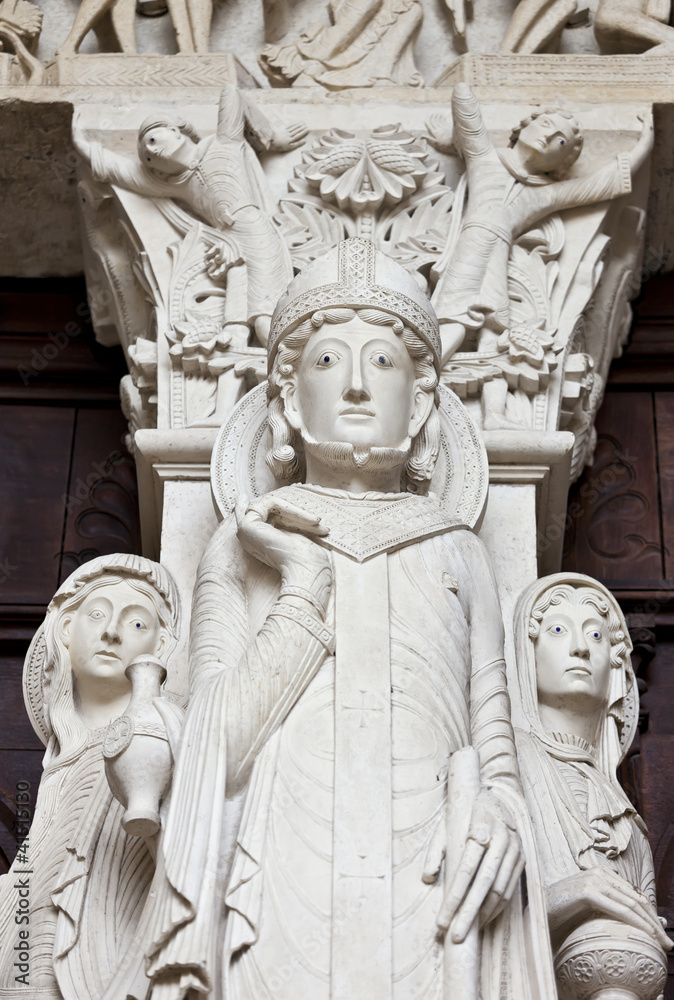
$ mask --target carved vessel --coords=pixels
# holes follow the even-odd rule
[[[560,1000],[657,1000],[662,994],[667,976],[666,957],[657,942],[643,932],[619,922],[605,919],[595,919],[582,924],[566,940],[555,957],[555,964]]]
[[[160,828],[159,805],[170,784],[172,757],[163,720],[153,702],[161,696],[161,685],[166,676],[166,669],[161,661],[150,656],[136,658],[126,669],[126,675],[132,683],[132,696],[126,714],[110,722],[103,743],[106,773],[112,793],[125,807],[126,811],[122,819],[123,828],[130,835],[148,837],[153,836]]]

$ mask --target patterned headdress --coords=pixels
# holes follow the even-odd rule
[[[353,238],[341,242],[333,249],[307,266],[290,284],[285,294],[278,303],[273,315],[268,343],[268,357],[270,371],[279,344],[283,337],[300,323],[318,311],[336,308],[375,308],[388,312],[402,320],[404,324],[414,330],[429,347],[436,370],[439,375],[441,364],[441,345],[436,314],[428,298],[411,275],[398,263],[378,250],[371,241],[363,238]]]

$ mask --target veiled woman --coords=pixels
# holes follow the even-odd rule
[[[638,718],[638,694],[630,658],[631,644],[622,611],[609,591],[598,582],[582,575],[567,573],[539,579],[521,594],[515,613],[518,675],[522,704],[530,731],[515,730],[526,801],[533,820],[548,908],[553,950],[557,950],[576,928],[599,916],[642,932],[666,950],[671,946],[657,917],[653,865],[644,824],[618,782],[616,770],[632,742]]]
[[[98,1000],[131,942],[154,869],[151,846],[142,838],[128,836],[120,826],[124,809],[113,797],[106,780],[101,745],[109,721],[123,714],[131,695],[131,684],[124,672],[131,660],[146,653],[166,661],[180,630],[178,595],[173,580],[163,567],[141,556],[121,554],[99,557],[78,568],[59,588],[29,649],[24,670],[25,700],[37,733],[48,746],[29,839],[8,874],[0,880],[0,997],[15,1000]],[[15,945],[26,946],[14,917],[27,880],[29,974],[18,981]],[[173,714],[170,706],[164,713],[170,731]]]

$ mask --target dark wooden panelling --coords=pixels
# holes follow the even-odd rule
[[[57,585],[65,512],[63,497],[67,490],[75,411],[71,408],[0,406],[0,490],[2,521],[0,528],[0,602],[12,604],[44,604],[49,601]]]
[[[652,394],[644,392],[622,393],[608,391],[597,419],[597,447],[593,466],[586,471],[570,493],[564,568],[595,576],[612,586],[616,582],[635,586],[643,582],[663,580],[655,430]]]
[[[98,555],[116,552],[140,552],[140,535],[135,466],[125,447],[124,438],[128,430],[126,421],[120,411],[79,409],[77,418],[71,475],[68,488],[65,541],[61,574],[62,580],[80,564]]]
[[[674,393],[657,392],[655,396],[655,403],[660,499],[661,504],[665,575],[669,579],[674,579]]]
[[[42,744],[33,729],[27,715],[23,700],[22,685],[23,656],[7,656],[0,659],[0,689],[2,696],[0,703],[0,750],[38,750]]]

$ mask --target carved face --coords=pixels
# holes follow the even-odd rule
[[[425,392],[416,378],[414,364],[402,340],[391,327],[374,325],[357,317],[346,323],[336,325],[324,324],[308,341],[293,380],[283,391],[286,416],[292,427],[320,442],[339,442],[358,447],[400,448],[407,439],[416,436],[429,414],[433,401],[432,394]]]
[[[103,691],[118,695],[131,690],[130,682],[125,676],[125,670],[134,658],[145,653],[158,656],[165,645],[165,634],[152,598],[125,581],[94,588],[78,608],[64,615],[61,625],[61,639],[68,650],[76,689],[90,686],[93,682]]]
[[[521,131],[517,143],[526,154],[529,167],[537,173],[547,173],[559,170],[569,160],[575,137],[572,121],[562,116],[552,114],[541,114]]]
[[[597,609],[588,604],[575,605],[567,601],[550,607],[543,616],[535,646],[538,697],[539,705],[564,711],[587,713],[600,710],[608,701],[611,666],[611,644],[607,622]]]
[[[140,146],[141,150],[145,155],[146,162],[151,164],[155,160],[161,161],[165,159],[169,160],[190,141],[176,126],[168,126],[157,125],[146,132],[141,139]]]

